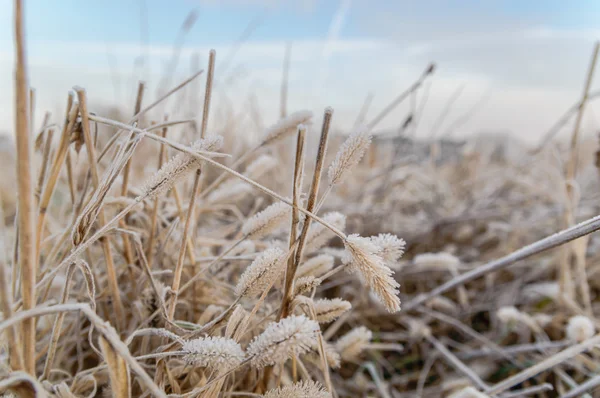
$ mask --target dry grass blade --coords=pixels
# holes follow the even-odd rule
[[[121,358],[119,356],[111,346],[104,338],[100,337],[99,342],[105,361],[107,362],[113,397],[118,398],[129,398],[131,395],[131,391],[129,371],[126,362]]]

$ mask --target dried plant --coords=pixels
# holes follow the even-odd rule
[[[600,95],[590,91],[599,45],[595,48],[582,96],[550,131],[548,137],[576,117],[569,150],[544,142],[532,153],[517,144],[475,139],[423,138],[422,128],[434,65],[429,65],[406,90],[370,117],[371,94],[353,125],[325,108],[319,136],[310,111],[289,112],[288,83],[291,45],[286,52],[278,120],[265,129],[255,93],[250,94],[249,112],[228,99],[245,95],[233,80],[244,78],[216,65],[216,51],[210,50],[204,90],[199,86],[201,71],[195,56],[191,75],[169,89],[186,34],[194,23],[195,12],[184,23],[155,99],[149,97],[153,81],[138,82],[133,110],[89,108],[98,101],[97,93],[76,86],[67,94],[65,112],[56,120],[47,112],[41,126],[32,127],[42,96],[28,84],[22,0],[15,0],[15,150],[0,148],[18,167],[0,178],[0,395],[22,396],[91,397],[105,395],[123,397],[262,396],[266,397],[425,396],[466,397],[556,395],[575,397],[591,395],[600,382],[597,374],[597,283],[600,242],[593,233],[600,229],[597,170],[593,170],[595,145],[584,145],[583,117],[586,105]],[[463,116],[446,128],[443,124],[455,96],[438,117],[433,132],[465,126]],[[396,130],[387,132],[383,120],[403,108]],[[328,164],[326,185],[320,181]]]
[[[235,288],[235,292],[238,297],[256,296],[262,293],[267,287],[273,283],[275,279],[282,272],[281,263],[285,254],[281,249],[275,248],[270,248],[261,253],[248,267],[241,276]]]
[[[268,365],[282,364],[286,361],[294,356],[298,356],[313,350],[317,350],[317,333],[319,329],[318,323],[309,319],[303,315],[298,316],[292,315],[276,323],[272,323],[266,328],[264,332],[255,338],[248,347],[247,353],[251,360],[252,365],[261,368]]]
[[[213,370],[226,371],[235,367],[242,363],[245,356],[240,344],[234,340],[222,337],[209,337],[190,340],[183,343],[182,350],[186,355],[182,358],[188,363],[200,367],[207,367]]]
[[[311,381],[304,381],[288,386],[278,388],[267,392],[264,396],[266,398],[328,398],[332,395],[323,388],[319,383]]]

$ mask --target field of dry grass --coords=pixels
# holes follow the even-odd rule
[[[32,124],[35,100],[28,84],[19,4],[16,0],[16,141],[3,140],[1,195],[0,312],[0,397],[120,397],[375,397],[591,397],[600,384],[598,343],[600,240],[593,232],[600,230],[600,196],[595,140],[582,139],[579,126],[596,62],[596,47],[582,98],[567,116],[574,123],[568,145],[548,140],[534,151],[508,140],[420,141],[411,136],[421,115],[411,113],[396,133],[373,136],[378,124],[407,99],[418,94],[435,70],[432,65],[383,111],[362,111],[351,131],[337,130],[335,109],[325,108],[322,114],[286,109],[285,80],[278,121],[263,128],[255,117],[258,140],[240,140],[241,129],[232,109],[220,109],[211,103],[217,54],[211,51],[206,67],[153,98],[140,81],[135,104],[116,113],[88,107],[95,94],[77,86],[67,94],[65,115],[45,118],[42,127]],[[195,102],[203,104],[199,111],[188,106],[188,84],[202,80],[207,83]],[[162,110],[166,99],[194,117],[175,120]]]

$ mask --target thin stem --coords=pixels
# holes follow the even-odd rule
[[[98,172],[96,154],[89,128],[89,122],[87,104],[87,98],[85,90],[79,87],[74,88],[78,96],[80,107],[80,112],[82,120],[82,126],[90,170],[91,170],[92,181],[95,189],[99,188],[99,174]],[[109,289],[113,302],[113,306],[115,310],[118,325],[125,320],[125,316],[121,299],[114,262],[111,249],[110,238],[106,236],[101,239],[106,265]],[[104,209],[100,209],[98,215],[98,220],[101,226],[106,224],[106,218],[104,213]]]
[[[467,377],[480,388],[487,390],[488,386],[481,380],[481,378],[470,369],[438,340],[434,337],[429,335],[424,336],[435,348],[440,354],[446,358],[451,365],[453,367],[459,372],[463,374]]]
[[[132,157],[127,162],[124,168],[123,173],[122,183],[121,190],[121,196],[126,197],[128,193],[128,187],[129,183]],[[128,264],[133,263],[133,250],[131,244],[127,235],[123,235],[123,242],[125,254],[125,258]],[[135,106],[134,111],[134,115],[140,112],[141,104],[142,103],[145,84],[144,82],[139,82],[138,87]],[[120,228],[126,228],[127,220],[127,216],[119,221]]]
[[[596,216],[572,227],[566,229],[535,242],[499,259],[490,262],[474,269],[437,287],[431,291],[423,295],[418,296],[407,303],[403,305],[403,310],[407,311],[415,309],[419,305],[434,297],[444,293],[458,286],[462,285],[480,277],[490,272],[494,272],[505,268],[521,260],[571,241],[594,232],[600,229],[600,216]]]
[[[18,214],[19,235],[18,256],[21,273],[21,292],[23,300],[23,310],[30,310],[35,306],[36,294],[35,284],[37,271],[36,256],[35,203],[32,173],[32,146],[30,142],[29,99],[29,89],[24,28],[24,6],[22,0],[14,0],[15,20],[15,130],[16,134],[18,202],[19,209]],[[23,354],[25,369],[31,376],[35,377],[35,349],[36,337],[35,320],[29,318],[23,322]]]
[[[148,264],[149,269],[152,269],[153,261],[153,255],[155,235],[157,224],[158,209],[160,201],[159,195],[157,195],[154,200],[151,218],[151,225],[148,240],[147,254]],[[157,170],[160,170],[163,164],[163,160],[165,151],[165,146],[161,144],[159,152]],[[167,127],[164,127],[161,134],[163,138],[166,137],[167,131]]]
[[[304,161],[304,145],[306,130],[305,126],[300,126],[298,130],[295,161],[293,187],[292,197],[294,206],[298,206],[300,201],[301,187],[303,177]],[[289,247],[290,249],[297,239],[297,228],[299,221],[299,214],[296,208],[292,208],[292,217],[290,230]],[[288,275],[294,270],[294,258],[290,257],[288,261],[285,277],[285,287],[291,289],[293,282],[293,276]],[[287,312],[285,303],[283,302],[278,315],[278,320]],[[285,298],[289,292],[284,290],[284,301],[288,301]]]
[[[589,339],[566,349],[541,361],[534,365],[494,385],[486,392],[490,395],[498,394],[524,381],[558,365],[567,360],[592,348],[600,343],[600,334],[598,334]]]
[[[188,209],[183,233],[182,242],[180,247],[178,261],[175,270],[171,288],[174,293],[173,299],[168,314],[168,319],[172,320],[175,312],[181,279],[181,277],[183,270],[183,263],[185,258],[186,248],[186,244],[189,233],[193,210],[200,181],[200,169],[198,169],[195,175],[194,183]]]
[[[166,394],[156,385],[131,354],[124,343],[121,341],[113,328],[93,311],[88,304],[75,303],[77,304],[63,304],[46,307],[38,307],[17,313],[13,317],[0,322],[0,331],[26,320],[45,315],[57,313],[81,311],[94,325],[100,334],[110,343],[113,348],[127,363],[143,384],[156,396],[162,398],[167,398]]]
[[[172,147],[191,156],[204,161],[224,171],[229,174],[234,176],[249,184],[264,193],[287,204],[292,207],[297,208],[300,212],[326,227],[339,237],[345,241],[346,235],[340,230],[323,219],[301,207],[294,207],[293,202],[256,182],[236,171],[218,162],[207,156],[222,156],[224,154],[200,151],[197,151],[185,146],[149,133],[145,130],[137,128],[133,128],[124,124],[108,119],[99,117],[94,115],[90,115],[89,119],[105,124],[123,128],[129,128],[131,132],[142,133],[148,137],[156,141],[163,142]]]

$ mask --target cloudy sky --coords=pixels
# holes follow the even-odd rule
[[[241,115],[251,101],[267,124],[277,119],[282,66],[286,43],[292,42],[289,96],[289,111],[308,108],[320,113],[328,105],[335,109],[335,123],[340,129],[352,125],[367,95],[374,96],[367,119],[373,116],[414,81],[432,60],[438,67],[429,87],[428,98],[418,132],[422,136],[451,133],[464,136],[484,132],[508,132],[533,143],[579,98],[595,40],[600,38],[600,3],[596,0],[495,1],[317,0],[240,0],[127,0],[123,1],[31,0],[25,1],[31,83],[36,90],[38,121],[45,110],[59,112],[72,85],[85,86],[93,104],[116,104],[130,108],[137,79],[147,80],[153,97],[165,71],[176,64],[172,85],[190,73],[196,53],[203,67],[210,47],[216,49],[221,93]],[[13,94],[12,0],[0,0],[0,132],[12,131]],[[583,123],[586,132],[595,132],[600,126],[600,106],[592,105]],[[408,112],[408,103],[380,124],[381,129],[397,128]],[[198,18],[182,40],[180,26],[193,9]],[[231,53],[246,30],[251,32],[233,58]],[[183,46],[177,63],[172,62],[175,42]],[[600,74],[593,86],[600,90]]]

